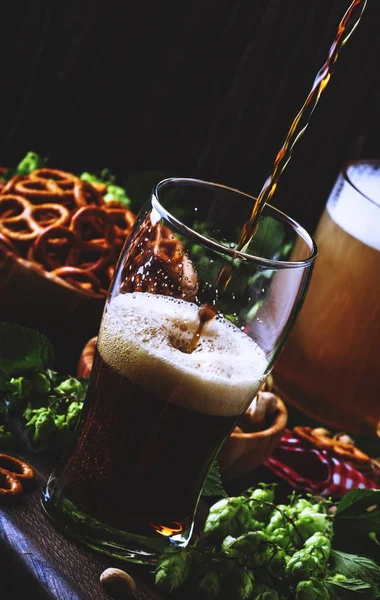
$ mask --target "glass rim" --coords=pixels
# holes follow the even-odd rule
[[[227,190],[250,199],[254,202],[257,199],[251,195],[231,187],[221,184],[194,178],[171,177],[159,181],[154,187],[151,194],[152,205],[159,213],[162,217],[202,245],[217,252],[229,255],[233,258],[268,268],[277,269],[287,269],[304,268],[312,264],[317,257],[318,253],[317,244],[305,228],[283,212],[269,204],[265,205],[282,221],[286,223],[295,231],[298,236],[302,238],[309,248],[310,254],[307,258],[297,261],[275,260],[257,256],[232,249],[202,235],[183,223],[168,211],[161,203],[159,197],[162,188],[170,184],[184,184],[205,186]]]
[[[348,161],[344,166],[342,170],[342,175],[345,181],[362,197],[368,201],[379,209],[380,209],[380,204],[363,192],[353,181],[348,172],[351,167],[364,166],[376,166],[380,168],[380,160],[376,159],[360,159],[356,160]]]

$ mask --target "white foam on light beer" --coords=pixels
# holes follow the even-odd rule
[[[353,186],[340,175],[327,202],[327,210],[333,220],[345,231],[361,242],[375,249],[380,251],[380,170],[371,165],[362,164],[349,167],[348,176]]]
[[[163,400],[172,402],[204,414],[224,416],[232,416],[240,413],[244,404],[252,398],[263,380],[268,361],[262,349],[246,335],[224,318],[217,317],[207,325],[196,349],[191,355],[177,349],[186,347],[198,325],[198,306],[192,303],[168,297],[146,293],[119,294],[108,304],[103,317],[98,339],[98,350],[106,363],[133,383],[151,392]]]

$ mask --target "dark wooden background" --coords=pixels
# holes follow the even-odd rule
[[[200,0],[119,2],[88,0],[3,0],[1,4],[1,109],[0,164],[13,165],[30,149],[48,157],[50,166],[79,172],[110,167],[121,184],[134,174],[145,171],[156,171],[179,176],[195,176],[224,183],[256,195],[260,191],[292,120],[302,104],[334,38],[339,21],[350,4],[349,0]],[[369,0],[360,25],[342,51],[333,75],[272,201],[308,227],[313,229],[340,167],[347,160],[360,157],[380,157],[380,122],[379,115],[380,85],[379,50],[380,0]]]

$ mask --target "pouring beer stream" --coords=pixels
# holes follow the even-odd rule
[[[354,0],[339,24],[337,33],[333,43],[330,48],[327,60],[316,75],[312,88],[305,101],[292,123],[283,145],[277,154],[272,172],[266,181],[254,204],[250,218],[243,227],[241,237],[236,251],[242,252],[246,251],[252,238],[256,232],[261,212],[265,204],[270,201],[276,189],[280,177],[290,160],[294,147],[305,131],[309,123],[320,97],[330,80],[332,72],[340,51],[358,25],[368,0]],[[232,275],[233,267],[225,266],[220,273],[218,279],[218,285],[223,291],[227,287]]]

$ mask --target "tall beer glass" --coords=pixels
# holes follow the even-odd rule
[[[122,251],[104,309],[88,391],[74,446],[62,464],[50,477],[42,501],[47,514],[67,533],[95,548],[116,556],[143,563],[154,563],[157,553],[169,546],[186,546],[192,533],[195,512],[204,482],[220,448],[268,375],[302,304],[316,254],[316,248],[310,236],[294,221],[270,206],[264,209],[257,232],[246,253],[236,252],[242,228],[251,213],[254,198],[235,190],[215,184],[192,179],[168,179],[159,183],[138,216],[133,230]],[[227,269],[231,279],[220,277]]]
[[[338,177],[314,235],[320,250],[307,298],[291,336],[275,368],[275,381],[286,394],[291,403],[326,424],[351,433],[364,435],[379,432],[380,410],[380,162],[370,161],[357,161],[346,164]]]

